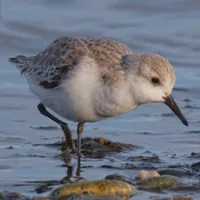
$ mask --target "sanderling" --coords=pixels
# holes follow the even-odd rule
[[[175,73],[172,66],[167,59],[159,55],[146,53],[133,53],[129,47],[119,41],[113,39],[100,37],[63,37],[56,40],[52,43],[43,51],[34,56],[28,57],[21,55],[9,59],[9,61],[15,64],[27,80],[31,91],[38,97],[41,103],[38,104],[38,109],[41,113],[59,124],[62,128],[69,142],[70,148],[73,148],[71,133],[66,123],[60,120],[48,112],[45,107],[47,107],[67,120],[78,122],[77,128],[78,142],[77,146],[79,155],[81,151],[81,134],[83,130],[85,122],[93,122],[101,120],[126,113],[136,108],[141,104],[153,102],[163,102],[168,105],[171,109],[180,119],[184,125],[188,126],[188,123],[175,102],[171,94],[175,83]]]

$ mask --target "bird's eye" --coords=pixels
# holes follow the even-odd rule
[[[159,85],[160,84],[160,80],[158,78],[154,77],[153,78],[152,76],[151,81],[154,85]]]

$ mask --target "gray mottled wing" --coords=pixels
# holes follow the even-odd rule
[[[76,67],[82,57],[86,55],[94,59],[99,67],[100,73],[105,84],[112,84],[118,80],[123,79],[123,70],[121,64],[121,60],[124,55],[132,53],[132,52],[127,46],[116,40],[111,39],[107,38],[97,37],[64,37],[56,40],[52,43],[42,52],[35,56],[32,60],[33,70],[37,71],[37,81],[42,87],[47,89],[52,88],[58,87],[62,81],[66,76],[67,72]]]
[[[85,48],[80,42],[78,38],[72,38],[64,37],[66,38],[61,38],[57,40],[56,40],[51,44],[42,52],[35,56],[35,57],[32,61],[32,65],[36,66],[35,69],[37,77],[37,82],[39,82],[39,85],[46,89],[49,89],[54,88],[59,86],[62,80],[66,75],[68,71],[72,70],[79,62],[80,58],[86,54],[86,50]]]

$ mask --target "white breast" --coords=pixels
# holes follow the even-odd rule
[[[85,58],[76,69],[67,74],[66,80],[58,87],[53,89],[44,89],[40,87],[40,86],[29,81],[30,90],[37,96],[44,105],[52,110],[61,116],[69,120],[74,121],[82,121],[89,122],[101,120],[105,118],[121,114],[129,111],[135,107],[132,99],[129,93],[128,88],[124,85],[112,92],[108,87],[102,85],[98,76],[98,67],[94,61],[89,58]]]

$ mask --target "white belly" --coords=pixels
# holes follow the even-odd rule
[[[45,89],[34,83],[28,77],[30,89],[40,100],[44,105],[52,110],[56,113],[65,118],[72,121],[92,122],[101,120],[106,118],[125,113],[136,107],[131,96],[130,96],[128,88],[126,85],[121,86],[112,93],[108,86],[102,85],[99,79],[98,74],[98,66],[94,63],[82,62],[80,67],[78,67],[69,74],[59,87],[51,89]]]
[[[40,102],[44,104],[44,106],[49,108],[64,118],[68,119],[69,120],[76,121],[77,119],[77,115],[74,110],[73,107],[72,103],[71,103],[69,98],[67,94],[63,92],[59,89],[44,89],[39,86],[35,85],[30,85],[30,90],[39,98]]]
[[[123,95],[119,101],[113,99],[116,97],[111,98],[105,97],[108,95],[103,90],[99,91],[95,90],[92,92],[89,90],[85,89],[83,85],[76,89],[81,90],[79,91],[75,90],[71,87],[71,92],[66,90],[67,87],[63,87],[55,89],[44,89],[39,86],[30,84],[30,89],[39,99],[44,105],[62,117],[67,119],[71,121],[80,122],[93,122],[105,119],[106,118],[122,114],[127,112],[136,107],[127,103],[123,100]]]
[[[91,94],[88,90],[82,88],[84,87],[76,88],[81,91],[78,91],[74,88],[70,88],[70,90],[68,90],[66,85],[61,86],[63,87],[52,89],[44,89],[37,85],[34,85],[30,84],[30,89],[39,99],[44,105],[52,110],[56,113],[65,118],[69,120],[79,122],[81,121],[86,122],[90,122],[97,121],[102,119],[102,117],[96,115],[95,113],[95,109],[93,106]]]

